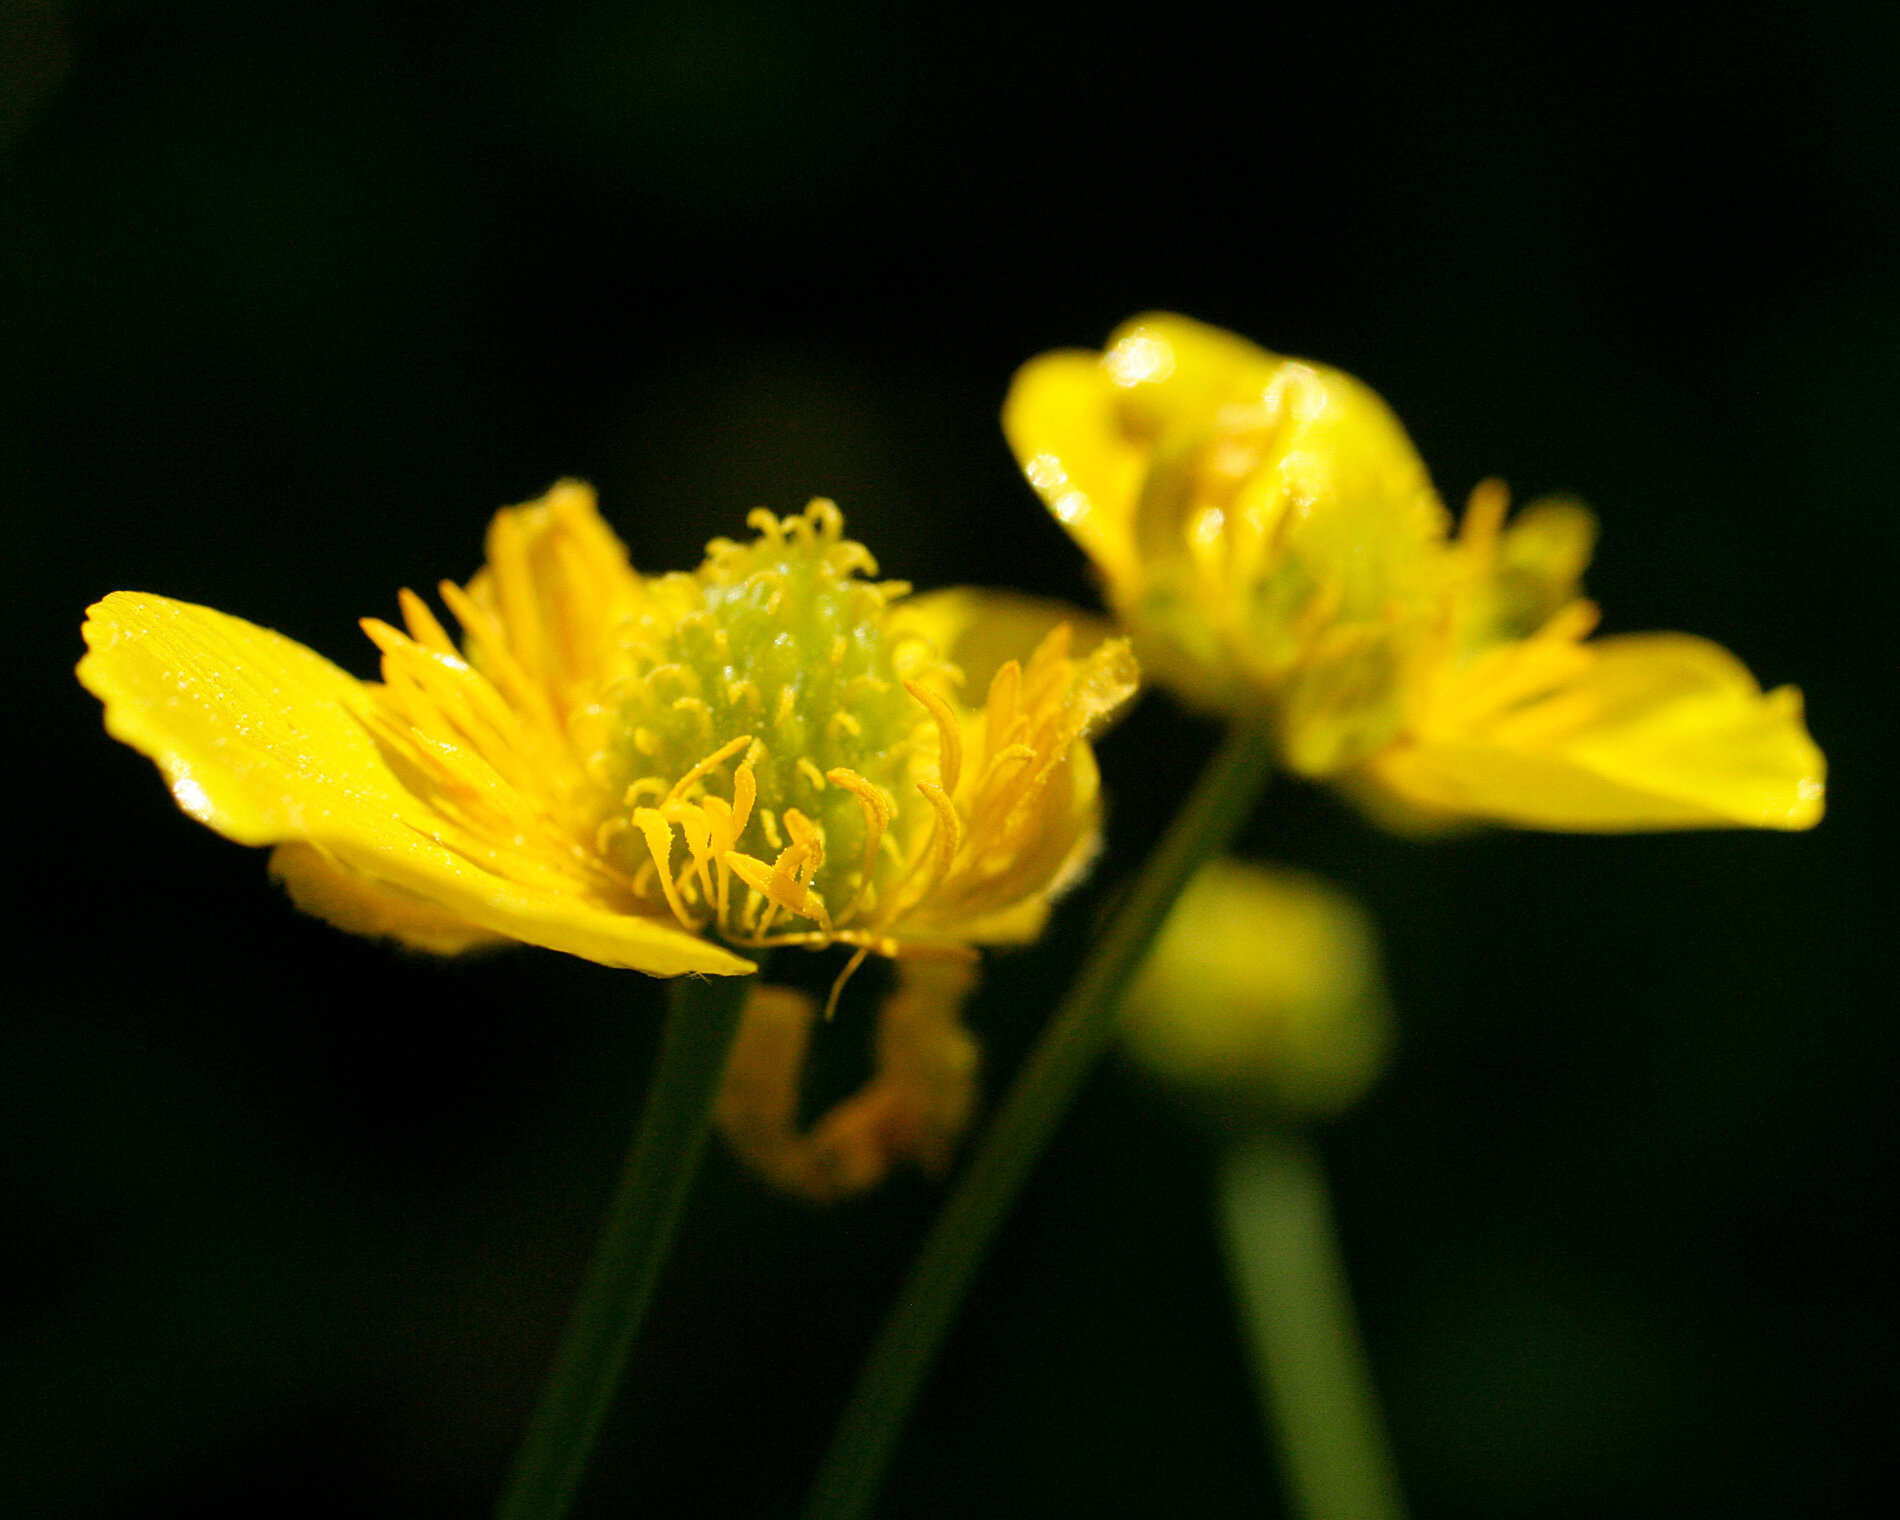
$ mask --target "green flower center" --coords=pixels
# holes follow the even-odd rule
[[[784,813],[794,808],[814,825],[824,845],[824,861],[811,885],[833,907],[849,898],[861,879],[867,830],[865,806],[852,791],[826,778],[835,769],[851,771],[898,803],[908,794],[914,737],[929,715],[902,685],[903,644],[884,633],[885,606],[908,587],[865,579],[878,568],[863,546],[839,536],[841,522],[829,502],[780,523],[768,513],[753,514],[761,536],[747,545],[716,539],[697,574],[667,576],[652,585],[660,608],[636,634],[639,675],[616,694],[609,776],[626,809],[659,806],[683,778],[741,739],[747,739],[684,793],[732,799],[734,768],[750,764],[758,794],[739,849],[769,862],[792,840]],[[645,844],[637,831],[621,835],[618,848],[628,866],[644,860]]]

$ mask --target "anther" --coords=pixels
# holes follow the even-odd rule
[[[642,808],[633,813],[633,821],[645,837],[665,900],[682,926],[696,931],[698,927],[687,913],[674,881],[669,864],[672,841],[672,829],[657,810]]]
[[[667,802],[681,800],[691,786],[734,755],[753,743],[753,735],[741,735],[727,743],[700,761],[676,782],[667,795]]]
[[[961,730],[955,714],[944,697],[938,693],[914,681],[905,680],[904,687],[931,715],[939,734],[939,767],[942,787],[948,792],[955,792],[960,775],[962,756]]]

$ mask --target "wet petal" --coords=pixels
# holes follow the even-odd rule
[[[210,609],[139,593],[114,593],[91,609],[79,679],[105,703],[107,731],[156,761],[184,811],[237,842],[255,846],[302,840],[320,848],[347,873],[390,886],[482,931],[660,975],[749,973],[750,963],[666,923],[502,879],[437,841],[446,823],[405,789],[369,734],[370,690],[320,656],[281,635]]]
[[[1042,355],[1022,367],[1013,381],[1003,411],[1003,428],[1033,488],[1115,587],[1139,574],[1134,541],[1134,515],[1148,461],[1148,447],[1121,431],[1116,410],[1117,389],[1101,367],[1099,354],[1069,349]]]

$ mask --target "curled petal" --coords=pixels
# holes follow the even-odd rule
[[[794,989],[766,984],[753,988],[726,1071],[716,1112],[717,1124],[736,1152],[777,1187],[815,1202],[828,1203],[868,1190],[906,1160],[932,1176],[946,1171],[974,1109],[978,1060],[977,1044],[960,1022],[960,1010],[977,983],[974,969],[956,960],[900,960],[897,984],[878,1013],[875,1073],[861,1090],[837,1104],[807,1130],[798,1127],[799,1089],[817,1010],[816,1000]]]

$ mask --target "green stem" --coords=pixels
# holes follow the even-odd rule
[[[674,1235],[708,1137],[726,1059],[753,977],[683,977],[673,980],[659,1058],[636,1136],[608,1211],[603,1232],[496,1513],[497,1520],[559,1520],[571,1504]]]
[[[1112,1037],[1119,1001],[1174,901],[1197,868],[1224,848],[1252,809],[1271,769],[1272,749],[1265,727],[1241,722],[1234,727],[1125,897],[1023,1068],[934,1227],[874,1344],[807,1503],[806,1520],[860,1520],[874,1502],[906,1418],[974,1274],[1028,1174],[1092,1065]]]
[[[1282,1456],[1282,1475],[1294,1514],[1305,1520],[1404,1520],[1405,1508],[1366,1358],[1361,1347],[1323,1171],[1310,1146],[1290,1135],[1267,1132],[1236,1145],[1221,1165],[1219,1204],[1222,1227],[1266,1416]]]

